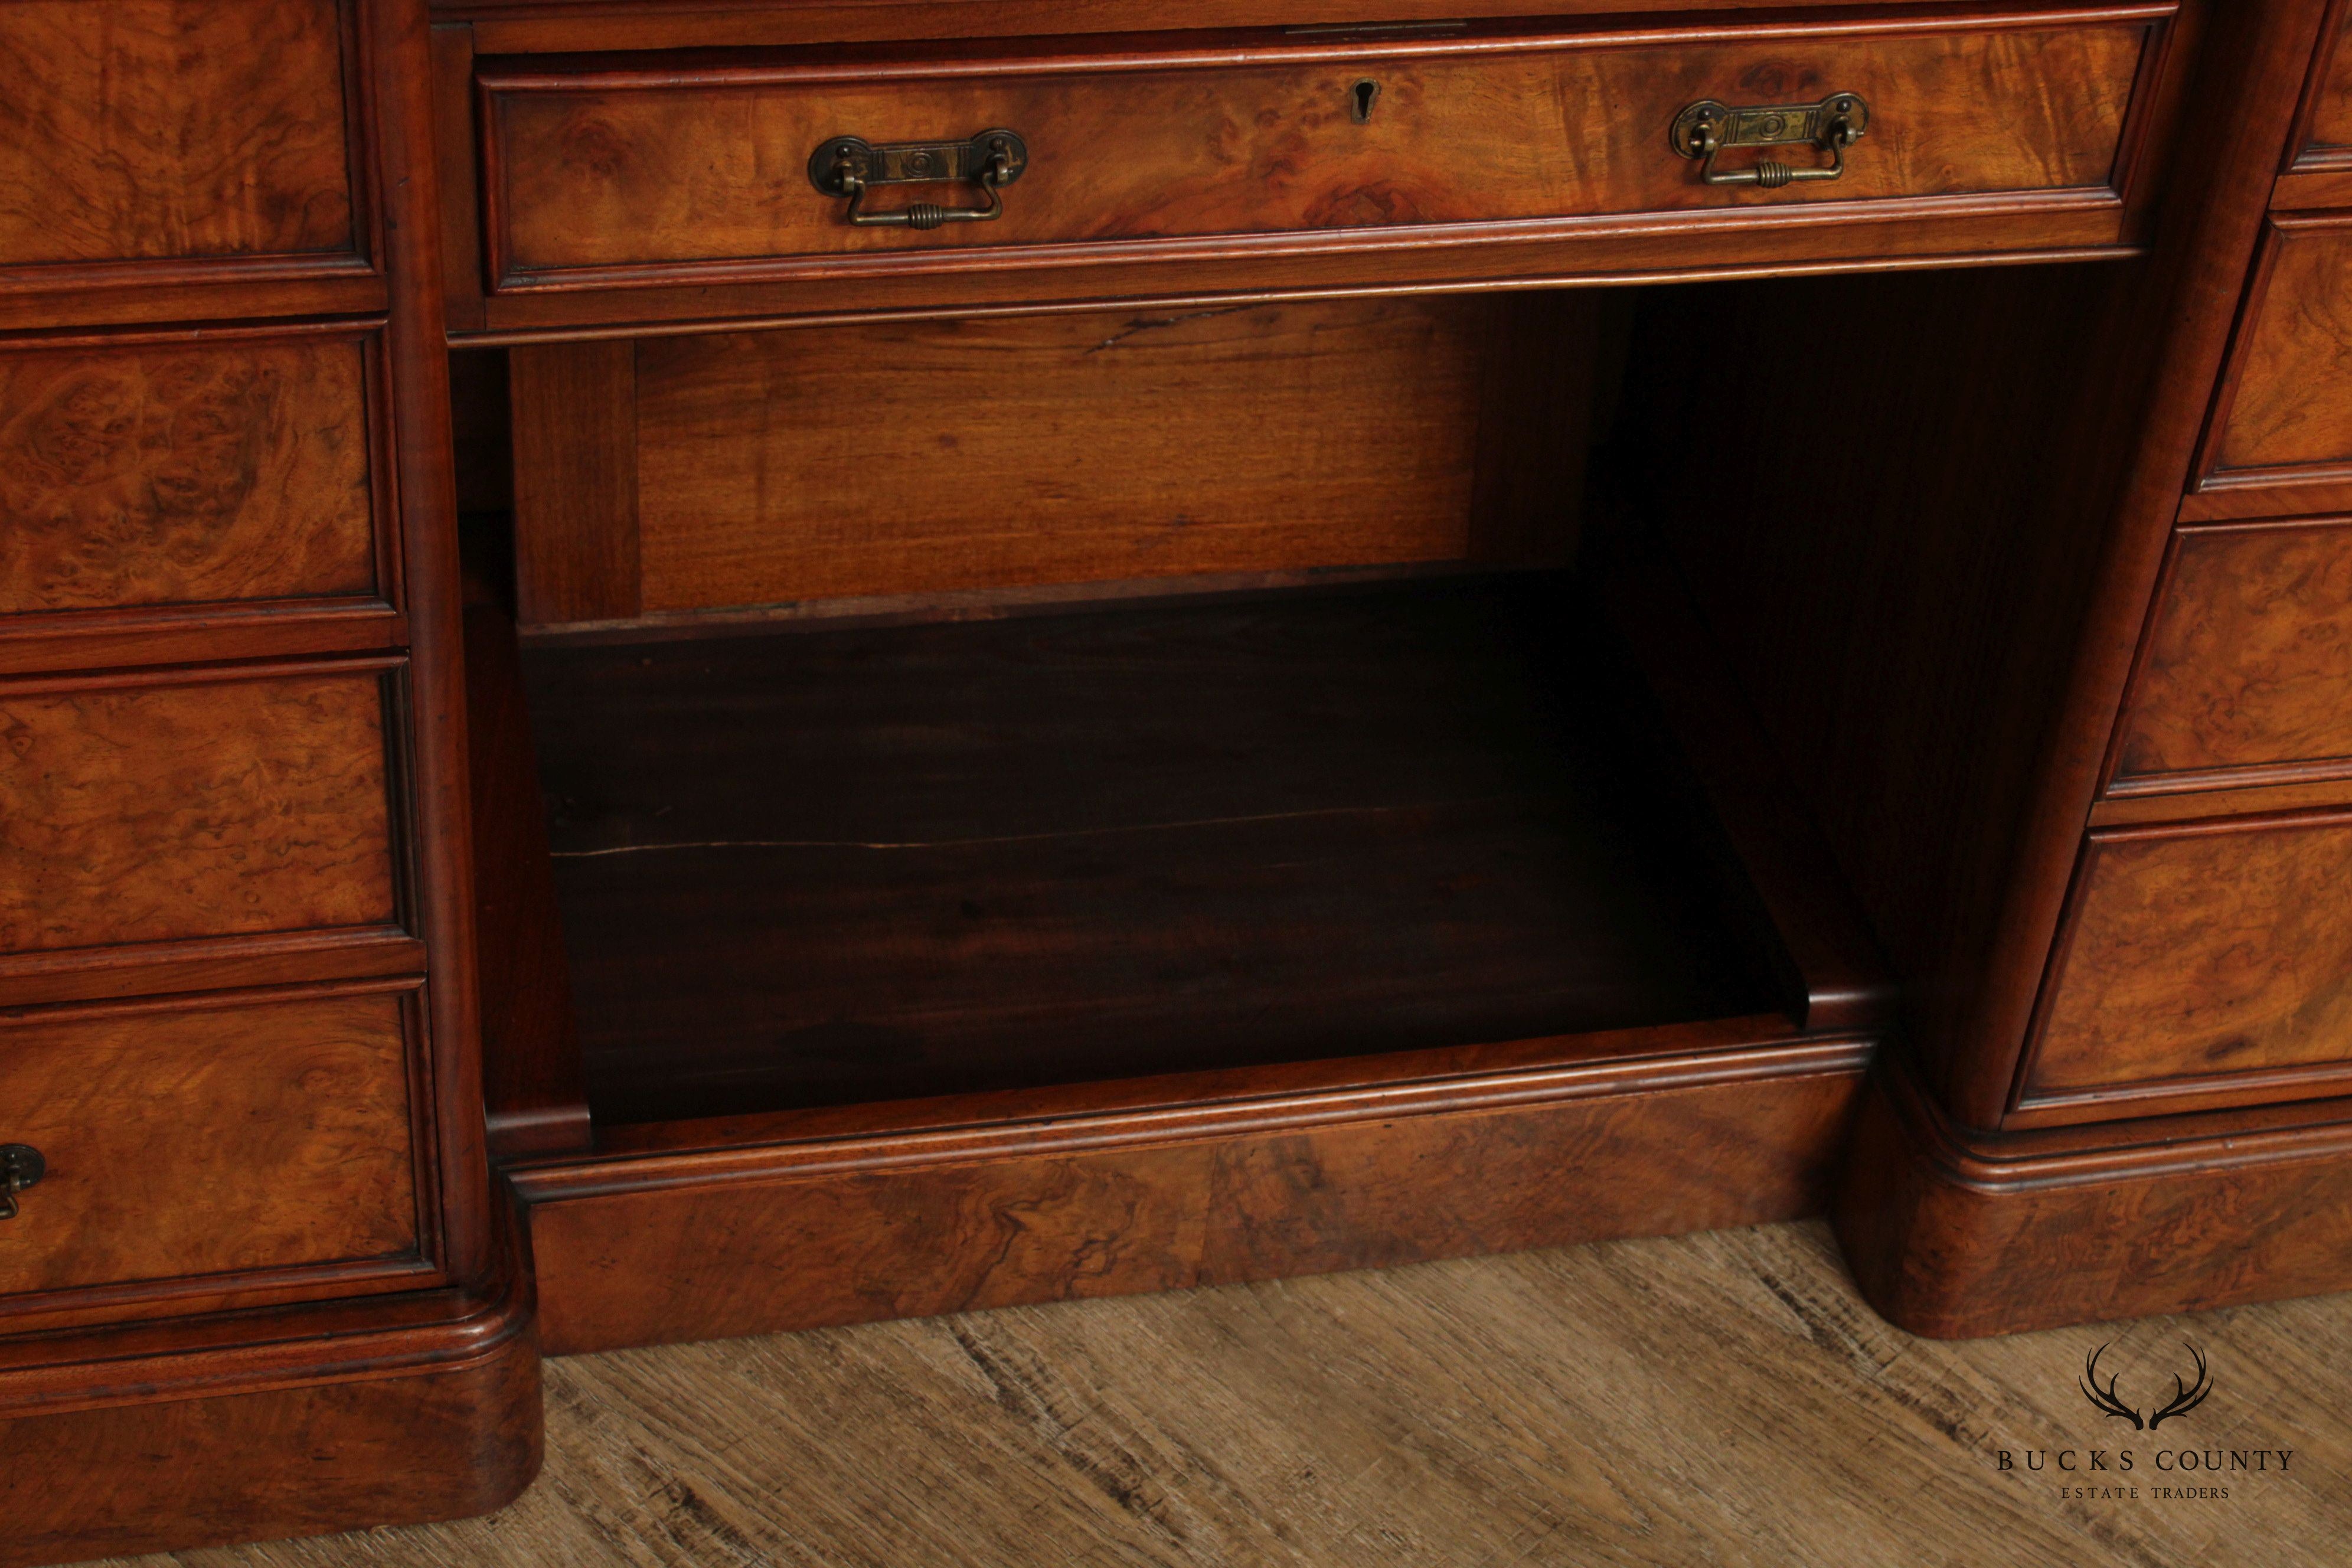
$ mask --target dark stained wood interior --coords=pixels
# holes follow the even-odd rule
[[[1553,576],[1433,584],[948,625],[525,650],[589,1093],[600,1124],[1571,1033],[1771,1010],[1777,994],[1708,823],[1628,694],[1635,678],[1577,627],[1589,613]]]
[[[2013,1053],[2032,1003],[2031,984],[1990,984],[2026,808],[2036,788],[2051,689],[2073,654],[2103,540],[2081,520],[2108,503],[2102,463],[2119,450],[2084,433],[2109,407],[2106,326],[2132,284],[2131,268],[2094,266],[1696,287],[1651,294],[1638,317],[1625,423],[1632,506],[1666,542],[1696,605],[1898,974],[1913,984],[1907,1047],[1926,1058],[1929,1079],[1994,1038]],[[1694,425],[1693,398],[1776,377],[1808,390],[1781,407],[1732,407]]]

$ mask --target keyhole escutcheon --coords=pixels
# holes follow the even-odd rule
[[[1351,89],[1351,116],[1354,121],[1360,124],[1368,122],[1381,90],[1380,84],[1370,79],[1363,79],[1354,83]]]

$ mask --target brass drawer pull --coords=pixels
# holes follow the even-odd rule
[[[1798,182],[1836,180],[1843,172],[1843,153],[1865,133],[1870,114],[1864,100],[1852,93],[1835,93],[1812,105],[1732,108],[1712,100],[1689,104],[1677,114],[1669,131],[1673,150],[1687,159],[1703,160],[1702,179],[1709,185],[1752,185],[1773,189]],[[1747,168],[1717,171],[1717,157],[1727,149],[1813,144],[1832,153],[1828,165],[1797,167],[1766,156]]]
[[[1025,144],[1018,134],[1003,129],[983,132],[964,142],[906,143],[877,146],[856,136],[835,136],[819,144],[809,159],[810,182],[824,195],[849,197],[848,222],[860,226],[904,226],[929,231],[951,221],[992,221],[1003,215],[1002,189],[1019,179],[1027,163]],[[978,183],[986,196],[986,205],[975,208],[917,202],[901,210],[872,213],[864,207],[867,192],[877,185],[964,181]]]
[[[38,1184],[46,1173],[46,1161],[39,1151],[28,1145],[12,1143],[0,1146],[0,1221],[15,1219],[18,1213],[17,1194]]]

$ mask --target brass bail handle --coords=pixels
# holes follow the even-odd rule
[[[40,1152],[29,1145],[12,1143],[0,1146],[0,1222],[16,1218],[19,1211],[16,1194],[39,1184],[46,1172],[46,1162]]]
[[[1011,131],[992,129],[961,142],[875,144],[855,136],[836,136],[818,144],[810,158],[809,176],[815,188],[825,195],[849,197],[848,222],[856,226],[903,226],[919,230],[936,229],[950,222],[990,222],[1003,216],[1003,189],[1020,179],[1028,161],[1024,139]],[[878,185],[968,181],[979,184],[986,202],[980,207],[959,207],[919,201],[894,211],[870,211],[866,205],[867,195]]]
[[[1670,142],[1677,154],[1702,162],[1701,179],[1708,185],[1777,188],[1796,183],[1835,180],[1843,175],[1844,153],[1867,132],[1869,108],[1858,95],[1840,91],[1816,103],[1734,108],[1715,100],[1701,100],[1683,108],[1670,126]],[[1720,170],[1716,166],[1720,153],[1732,148],[1812,145],[1832,154],[1828,164],[1795,166],[1766,155],[1745,168]]]

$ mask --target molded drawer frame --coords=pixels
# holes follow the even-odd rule
[[[154,1152],[150,1169],[131,1173],[95,1153],[127,1136],[120,1125],[99,1124],[79,1137],[73,1115],[36,1128],[24,1108],[0,1104],[0,1142],[31,1142],[47,1160],[43,1181],[20,1194],[18,1220],[0,1223],[0,1265],[62,1224],[82,1226],[103,1217],[119,1274],[24,1290],[8,1284],[13,1273],[0,1266],[0,1329],[33,1332],[52,1319],[81,1325],[126,1317],[201,1312],[326,1296],[347,1297],[414,1288],[438,1276],[441,1247],[425,980],[410,978],[45,1007],[0,1015],[0,1053],[72,1047],[108,1092],[124,1087],[101,1070],[148,1047],[159,1070],[169,1070],[172,1025],[180,1021],[235,1042],[245,1057],[203,1060],[190,1083],[217,1092],[210,1105],[181,1096],[140,1124],[149,1131],[167,1124],[181,1147],[159,1149],[144,1132],[139,1145]],[[376,1082],[374,1105],[355,1107],[350,1089],[369,1077],[362,1062],[330,1037],[372,1032],[381,1013],[382,1046],[397,1055],[398,1079]],[[322,1194],[316,1179],[330,1170],[350,1173],[355,1161],[378,1176],[396,1176],[407,1188]],[[288,1138],[289,1107],[320,1094],[320,1106],[339,1121],[309,1142]],[[156,1180],[158,1164],[205,1184],[177,1203],[173,1187]],[[254,1158],[310,1154],[326,1163],[306,1170],[262,1168]],[[226,1261],[257,1237],[278,1256],[243,1263]],[[259,1147],[240,1147],[240,1133],[262,1107]],[[289,1078],[273,1083],[260,1074],[278,1058]],[[226,1202],[236,1212],[215,1220],[215,1205]],[[54,1096],[40,1108],[57,1117]],[[122,1234],[151,1220],[145,1234]]]
[[[2040,227],[2036,240],[2005,237],[2001,248],[2064,247],[2125,241],[2130,192],[2154,119],[2176,5],[2160,0],[2060,9],[1948,13],[1897,11],[1862,21],[1811,17],[1673,27],[1638,25],[1580,32],[1487,29],[1433,38],[1304,42],[1280,35],[1205,35],[1066,42],[1066,51],[944,56],[935,47],[802,57],[704,57],[688,65],[633,56],[530,57],[478,61],[474,84],[486,287],[492,300],[584,290],[846,279],[913,278],[1140,263],[1344,256],[1445,245],[1488,247],[1543,240],[1615,241],[1648,234],[1701,242],[1718,231],[1772,231],[1948,216],[2002,220],[2007,237]],[[1667,128],[1681,100],[1647,106],[1641,124],[1605,122],[1609,157],[1623,154],[1641,174],[1604,179],[1600,195],[1653,181],[1674,195],[1539,216],[1462,213],[1437,219],[1095,237],[1072,230],[1013,244],[996,224],[953,224],[925,237],[893,228],[879,241],[717,256],[526,260],[517,254],[509,106],[550,95],[671,95],[726,123],[744,94],[888,91],[907,100],[904,125],[840,126],[828,132],[885,141],[971,134],[937,122],[924,94],[958,105],[992,103],[992,82],[1025,83],[1034,93],[1067,76],[1075,89],[1129,72],[1140,83],[1178,74],[1213,90],[1222,80],[1312,68],[1338,72],[1330,113],[1314,113],[1316,135],[1345,130],[1345,78],[1418,66],[1475,70],[1532,55],[1641,50],[1698,55],[1722,67],[1694,75],[1693,95],[1774,96],[1739,84],[1760,70],[1798,97],[1842,89],[1813,79],[1801,47],[1864,52],[1915,38],[2128,27],[2143,37],[2116,114],[2111,159],[2084,184],[1910,194],[1899,188],[1853,200],[1853,184],[1709,189],[1668,144]],[[1873,131],[1848,154],[1852,167],[1876,174],[1869,160],[1895,155],[1910,105],[1873,104]],[[836,225],[843,202],[811,190],[804,168],[765,169],[762,188]],[[1069,153],[1017,125],[1030,138],[1031,171],[1004,193],[1009,211],[1032,202]],[[565,137],[586,165],[629,158],[627,137],[587,118]],[[1410,94],[1377,100],[1373,118],[1412,113]],[[1098,134],[1090,156],[1118,159],[1117,136]],[[1469,165],[1494,149],[1464,148]]]

